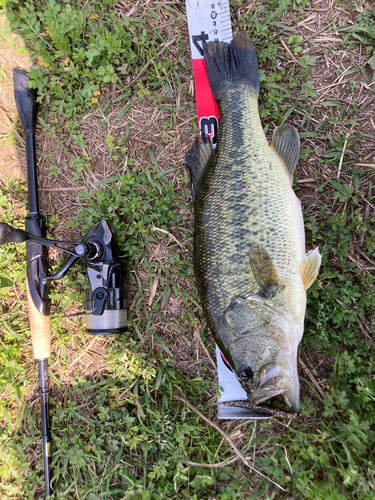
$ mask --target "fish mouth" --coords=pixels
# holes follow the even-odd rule
[[[286,404],[288,408],[295,412],[300,412],[300,389],[298,375],[296,369],[289,378],[290,385],[288,389],[283,392],[283,397]]]
[[[289,375],[283,367],[276,365],[268,365],[260,370],[261,375],[258,388],[253,392],[249,398],[250,403],[256,405],[265,401],[277,395],[282,394],[287,407],[296,412],[299,411],[299,386],[298,375],[293,374]]]
[[[275,366],[271,367],[266,370],[264,369],[261,370],[264,374],[261,379],[258,387],[252,394],[250,398],[250,402],[255,405],[265,401],[286,391],[290,388],[290,382],[287,376],[283,375],[279,369],[281,367]]]

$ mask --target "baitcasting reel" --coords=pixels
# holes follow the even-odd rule
[[[85,313],[71,316],[85,315],[86,319],[86,329],[90,334],[107,335],[113,333],[120,333],[126,331],[127,317],[127,291],[124,286],[125,265],[117,261],[117,257],[113,235],[107,223],[102,221],[91,228],[82,242],[73,242],[59,241],[33,236],[32,232],[32,221],[30,220],[25,223],[29,232],[13,228],[5,223],[0,223],[0,244],[30,242],[38,243],[43,246],[49,246],[66,252],[71,255],[58,272],[50,276],[47,275],[46,269],[42,268],[37,264],[39,255],[35,255],[30,261],[28,276],[28,287],[35,305],[41,314],[49,315],[50,303],[48,296],[50,282],[62,278],[67,272],[76,259],[81,258],[88,264],[88,276],[90,287],[86,292],[84,305]],[[69,250],[60,246],[63,245],[73,246],[74,250]]]

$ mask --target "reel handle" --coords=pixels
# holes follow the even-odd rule
[[[85,243],[53,240],[33,235],[21,229],[17,229],[12,227],[6,223],[0,222],[0,246],[9,243],[15,243],[32,242],[62,250],[76,257],[81,257],[90,260],[99,260],[103,253],[102,245],[98,242],[91,242]],[[63,248],[59,245],[72,245],[76,247],[73,251]]]
[[[12,227],[6,223],[0,223],[0,246],[9,243],[23,243],[28,239],[28,235],[25,231],[21,229],[17,229]]]

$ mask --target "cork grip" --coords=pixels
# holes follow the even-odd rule
[[[35,306],[29,291],[28,282],[27,285],[27,291],[29,314],[31,335],[34,355],[34,359],[45,359],[50,357],[51,351],[50,317],[42,314],[39,311]]]

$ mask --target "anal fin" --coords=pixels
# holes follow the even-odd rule
[[[302,264],[302,277],[304,286],[306,290],[311,287],[318,275],[321,263],[321,256],[318,248],[311,250],[307,253],[305,258]]]

